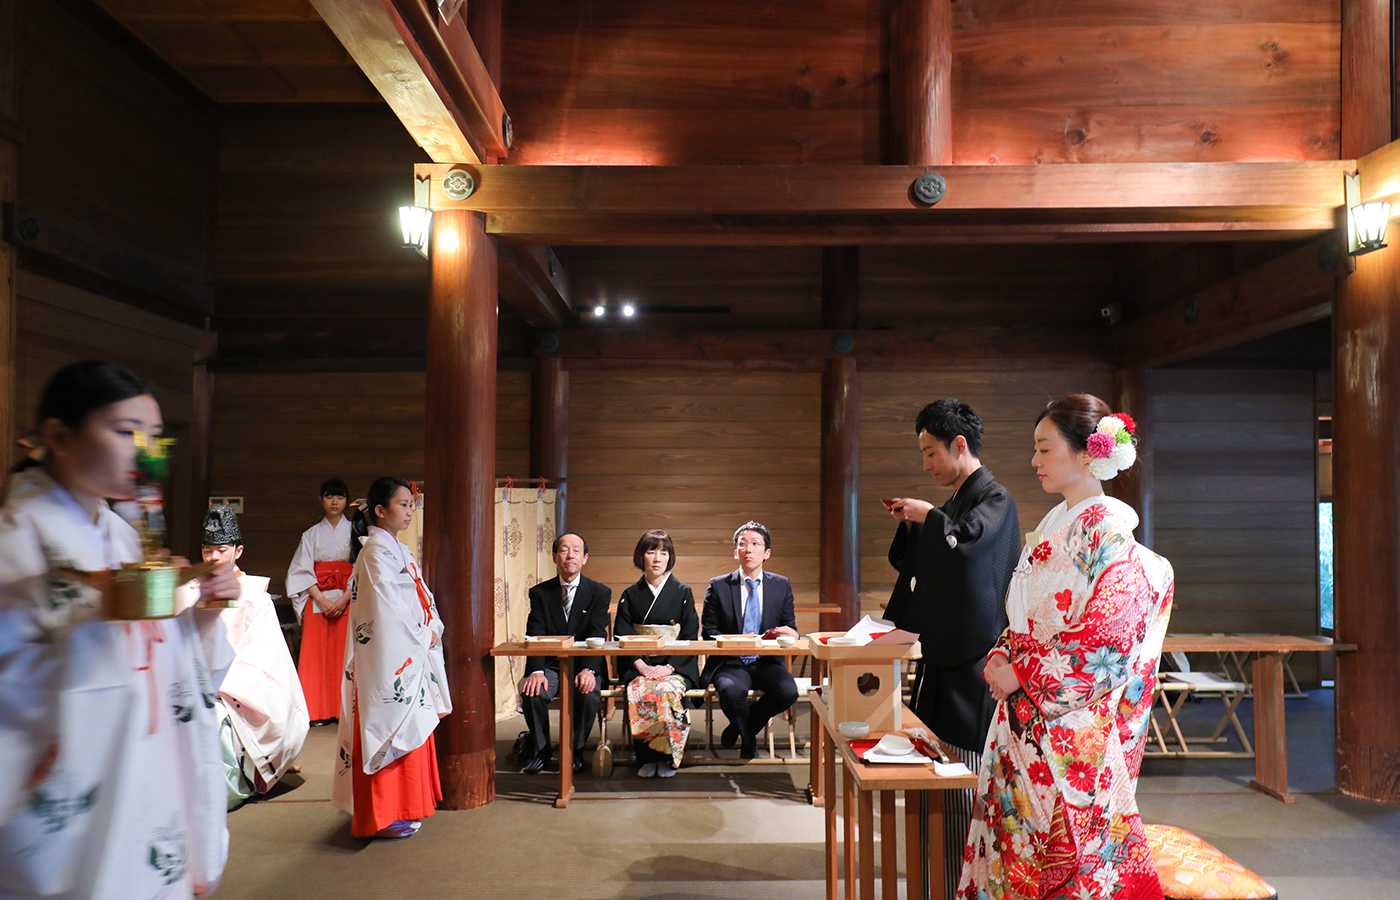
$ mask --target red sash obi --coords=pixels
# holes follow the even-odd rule
[[[347,561],[316,561],[314,565],[314,570],[317,580],[317,586],[321,591],[338,590],[344,591],[353,572],[353,565]]]

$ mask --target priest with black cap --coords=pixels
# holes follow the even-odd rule
[[[235,569],[242,589],[237,604],[220,613],[236,657],[220,688],[216,703],[228,790],[229,810],[234,809],[252,796],[266,793],[282,778],[300,753],[309,729],[309,717],[302,688],[269,593],[267,577],[252,576]],[[202,541],[203,560],[236,566],[245,551],[237,517],[231,506],[217,505],[206,512]]]
[[[996,705],[981,675],[987,654],[1008,624],[1004,598],[1020,553],[1019,511],[1007,490],[980,461],[984,423],[971,407],[955,399],[940,399],[921,409],[914,426],[924,470],[938,486],[953,493],[940,507],[916,498],[895,498],[884,502],[899,525],[889,550],[889,561],[899,574],[884,615],[898,627],[919,634],[923,657],[914,695],[914,712],[950,750],[976,774]],[[973,791],[947,791],[945,814],[945,882],[951,891],[958,884],[964,844],[971,819]]]

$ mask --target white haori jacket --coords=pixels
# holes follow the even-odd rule
[[[372,774],[423,745],[451,706],[441,638],[444,629],[432,595],[424,582],[410,550],[387,531],[372,526],[357,560],[352,578],[346,679],[343,684],[339,734],[340,747],[334,789],[335,803],[352,813],[351,764],[357,708],[364,774]]]
[[[276,784],[301,752],[309,729],[309,716],[298,673],[287,646],[268,587],[269,578],[241,574],[239,579],[242,590],[238,606],[219,613],[236,655],[219,691],[236,737],[245,754],[245,773],[261,794]]]
[[[99,592],[64,571],[95,572],[142,559],[137,533],[104,503],[92,514],[40,469],[16,475],[0,517],[0,891],[6,896],[113,897],[188,897],[196,886],[212,886],[219,880],[227,855],[225,782],[215,714],[216,694],[233,656],[217,611],[190,610],[165,621],[114,622],[98,619]]]
[[[351,523],[343,516],[339,523],[333,527],[325,518],[304,532],[289,567],[285,582],[286,595],[292,600],[298,619],[302,619],[305,607],[309,599],[309,588],[317,583],[315,563],[319,561],[348,561],[350,557]],[[338,600],[342,592],[338,590],[325,591],[328,600]]]

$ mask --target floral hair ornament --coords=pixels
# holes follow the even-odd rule
[[[1086,447],[1090,457],[1089,473],[1101,481],[1110,480],[1133,465],[1136,460],[1136,437],[1137,427],[1133,418],[1128,413],[1118,412],[1101,418],[1094,433],[1089,436]]]

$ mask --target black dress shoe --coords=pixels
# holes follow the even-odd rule
[[[743,734],[740,755],[741,759],[755,759],[757,754],[756,736],[748,734]]]
[[[721,736],[721,744],[724,749],[732,749],[738,744],[740,736],[740,730],[736,724],[729,724],[723,730]]]
[[[550,755],[546,753],[534,755],[522,766],[521,772],[525,774],[537,774],[545,769],[550,761]]]
[[[575,774],[584,771],[587,765],[581,754],[576,754],[572,762],[572,769]]]

